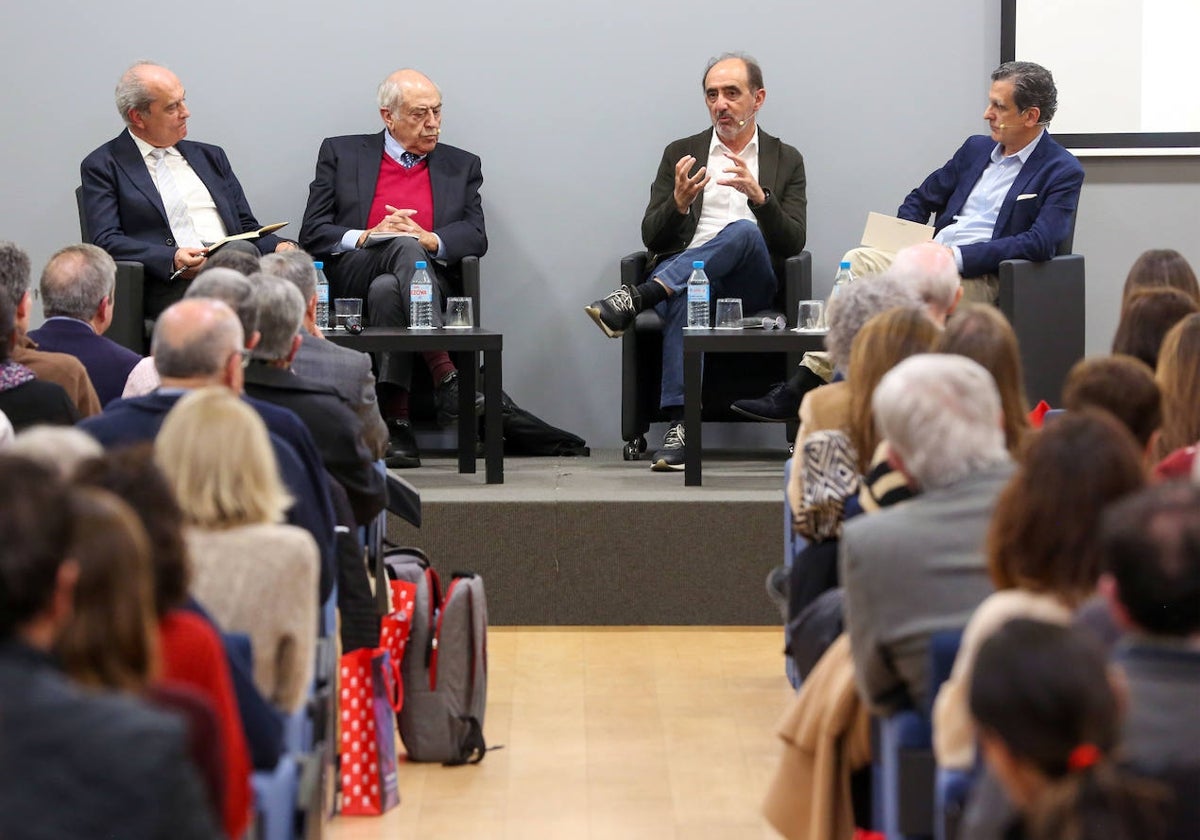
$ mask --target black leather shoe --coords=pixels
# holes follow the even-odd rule
[[[765,396],[759,398],[739,400],[731,404],[730,408],[735,412],[752,419],[764,422],[786,422],[798,419],[798,412],[801,399],[784,383],[779,383],[771,388]]]
[[[436,387],[434,397],[435,405],[437,414],[436,419],[439,426],[446,427],[452,424],[458,417],[458,402],[459,398],[458,371],[452,371],[441,380]],[[475,393],[474,412],[476,416],[482,415],[484,408],[484,397],[480,392]]]
[[[411,423],[408,419],[394,419],[386,421],[390,437],[389,448],[385,458],[385,464],[388,468],[397,469],[415,468],[421,466],[419,451]]]

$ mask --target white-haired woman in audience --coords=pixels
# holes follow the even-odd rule
[[[1076,609],[1094,594],[1101,570],[1098,540],[1100,515],[1107,505],[1139,489],[1145,481],[1140,450],[1128,430],[1105,411],[1086,409],[1068,413],[1033,437],[1017,471],[998,497],[987,540],[988,569],[996,591],[978,606],[967,625],[950,678],[941,686],[933,707],[934,743],[939,766],[968,770],[975,762],[974,735],[967,706],[967,692],[976,655],[982,642],[1013,617],[1025,617],[1068,625]]]
[[[169,413],[155,442],[156,457],[174,490],[189,526],[186,536],[193,563],[192,592],[225,631],[247,633],[253,644],[255,682],[265,697],[284,710],[294,710],[301,704],[312,675],[317,630],[319,557],[317,546],[308,531],[281,523],[290,500],[280,480],[265,424],[253,409],[226,388],[203,388],[185,395]]]

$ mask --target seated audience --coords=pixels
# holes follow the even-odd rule
[[[19,432],[28,427],[38,424],[72,425],[79,419],[79,414],[63,388],[56,383],[39,379],[31,368],[16,361],[12,354],[19,338],[19,331],[14,325],[12,304],[0,291],[0,411],[4,412],[15,431]]]
[[[222,814],[226,832],[230,838],[241,837],[249,823],[249,764],[237,761],[243,754],[226,750],[213,707],[202,694],[182,684],[155,683],[160,669],[157,619],[153,607],[153,581],[148,538],[135,513],[115,495],[95,487],[78,491],[70,553],[80,567],[72,616],[54,649],[67,674],[84,685],[141,696],[153,705],[181,715],[188,727],[191,755],[204,779],[215,814]],[[223,786],[230,777],[240,782],[242,795],[227,810]]]
[[[1122,758],[1132,766],[1170,785],[1177,792],[1173,837],[1195,838],[1200,822],[1200,676],[1200,488],[1182,481],[1152,487],[1111,507],[1104,516],[1100,537],[1101,556],[1106,572],[1101,584],[1115,619],[1126,632],[1114,651],[1114,660],[1120,665],[1128,695],[1127,711],[1122,731]]]
[[[1024,388],[1024,380],[1017,337],[1007,319],[994,307],[977,304],[967,304],[959,307],[955,315],[949,320],[935,348],[937,352],[964,356],[977,362],[991,373],[999,392],[1004,419],[1005,442],[1010,453],[1016,456],[1029,429],[1029,407]]]
[[[1131,267],[1124,285],[1122,299],[1126,303],[1132,294],[1142,289],[1167,287],[1183,291],[1200,305],[1200,287],[1195,274],[1186,259],[1177,251],[1170,249],[1152,249],[1142,253]]]
[[[66,481],[73,478],[76,468],[83,462],[102,455],[104,450],[91,436],[74,427],[41,425],[28,428],[17,435],[7,450],[7,454],[27,458],[55,471]]]
[[[205,388],[183,397],[167,417],[156,440],[156,458],[166,475],[188,523],[187,540],[193,564],[192,592],[224,630],[249,634],[253,646],[255,683],[266,698],[288,712],[296,710],[305,698],[313,672],[318,615],[317,584],[320,563],[315,543],[305,530],[281,524],[289,499],[280,481],[265,426],[255,412],[225,389]]]
[[[23,250],[11,242],[0,242],[0,296],[6,299],[14,314],[10,316],[15,324],[14,346],[11,351],[12,360],[30,369],[38,379],[60,385],[66,392],[81,418],[97,414],[101,409],[101,403],[82,363],[74,357],[64,353],[53,353],[38,349],[37,344],[28,334],[33,303],[30,291],[31,281],[31,266],[29,258]],[[7,340],[10,330],[3,331],[3,337]]]
[[[967,694],[976,655],[981,644],[1010,618],[1021,617],[1067,625],[1077,607],[1094,594],[1101,571],[1097,538],[1100,516],[1106,505],[1138,489],[1145,482],[1140,453],[1128,432],[1109,414],[1092,408],[1070,412],[1033,437],[1012,479],[999,495],[987,539],[988,569],[996,590],[974,611],[966,627],[952,673],[939,690],[933,709],[934,746],[939,766],[968,770],[975,762],[974,737],[967,707]]]
[[[873,410],[882,436],[888,441],[891,461],[919,494],[909,501],[845,523],[840,546],[840,577],[845,593],[845,614],[859,692],[874,712],[887,715],[903,707],[929,708],[928,640],[935,631],[965,626],[971,613],[990,592],[984,561],[984,539],[996,498],[1014,470],[1004,442],[1000,397],[992,376],[976,362],[955,355],[921,354],[904,360],[883,377],[873,396]]]
[[[1200,314],[1192,314],[1177,323],[1164,338],[1155,377],[1162,396],[1162,424],[1157,454],[1162,459],[1179,449],[1193,446],[1200,441]],[[1190,460],[1186,467],[1190,471]]]
[[[197,273],[198,276],[208,270],[219,268],[231,269],[247,277],[260,271],[260,253],[252,243],[245,241],[234,241],[226,244],[207,257]],[[276,253],[286,253],[288,249],[284,249]]]
[[[71,493],[54,472],[28,460],[0,456],[0,745],[0,835],[9,840],[48,837],[172,838],[215,838],[219,836],[199,778],[187,756],[183,723],[176,717],[153,709],[140,700],[119,694],[86,690],[66,678],[51,655],[53,643],[70,619],[79,564],[68,557],[74,509]]]
[[[981,747],[988,764],[1020,815],[1004,836],[1013,840],[1062,840],[1066,838],[1123,838],[1127,840],[1156,840],[1163,837],[1163,797],[1160,790],[1122,770],[1114,763],[1120,737],[1120,702],[1108,675],[1102,653],[1088,640],[1063,627],[1018,617],[1001,628],[984,643],[979,652],[969,691],[970,710],[978,728]]]
[[[40,283],[43,310],[47,320],[28,334],[42,350],[68,354],[80,360],[85,367],[102,405],[121,396],[128,376],[141,359],[140,355],[104,336],[114,317],[116,265],[109,255],[93,244],[77,244],[61,249],[52,256],[43,270]]]
[[[1063,386],[1063,407],[1070,412],[1091,408],[1107,411],[1119,420],[1134,437],[1141,449],[1148,471],[1157,461],[1157,444],[1162,418],[1162,400],[1152,369],[1135,357],[1124,355],[1113,355],[1082,359],[1073,366]]]
[[[1173,288],[1165,287],[1134,291],[1124,303],[1112,346],[1112,353],[1131,355],[1142,360],[1153,369],[1157,368],[1160,350],[1165,336],[1172,327],[1187,316],[1200,311],[1200,303],[1189,295]]]
[[[160,649],[166,678],[191,684],[216,703],[215,707],[227,747],[227,759],[241,752],[242,739],[236,736],[239,724],[255,770],[275,768],[282,750],[283,726],[278,711],[268,704],[254,685],[251,662],[218,629],[203,608],[188,593],[191,577],[191,564],[184,535],[184,520],[167,480],[153,460],[153,447],[148,444],[124,447],[81,465],[75,477],[80,484],[106,489],[126,501],[137,514],[148,535],[152,551],[155,612],[160,625],[170,631],[160,637]],[[229,679],[222,676],[222,667],[205,671],[205,662],[189,660],[190,649],[200,644],[207,648],[207,638],[214,635],[220,638]],[[232,703],[223,685],[231,681],[235,699]]]

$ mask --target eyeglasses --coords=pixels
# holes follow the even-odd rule
[[[251,360],[251,351],[246,348],[241,348],[231,353],[229,359],[236,355],[240,357],[240,365],[243,369],[247,368]]]

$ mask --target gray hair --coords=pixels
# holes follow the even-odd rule
[[[1042,66],[1032,62],[1012,61],[1000,65],[991,75],[992,81],[1010,81],[1013,85],[1014,104],[1021,112],[1033,107],[1039,108],[1039,125],[1048,125],[1057,111],[1057,89],[1051,72]]]
[[[741,60],[746,67],[748,84],[751,92],[759,90],[764,87],[762,70],[757,60],[745,52],[731,51],[709,59],[702,77],[702,90],[706,82],[707,76],[715,64],[725,60],[736,59]]]
[[[1008,460],[1000,398],[994,379],[983,366],[965,357],[945,354],[919,354],[903,361],[884,376],[873,394],[872,407],[880,435],[903,460],[906,471],[922,490],[946,487],[978,471]]]
[[[877,314],[899,307],[918,309],[924,304],[913,290],[895,279],[884,275],[863,277],[841,288],[836,296],[830,302],[827,317],[829,330],[824,342],[836,369],[844,373],[848,370],[851,348],[854,338],[865,323]]]
[[[147,60],[140,60],[130,66],[121,77],[115,89],[115,101],[117,109],[126,125],[132,125],[128,115],[131,110],[144,113],[148,111],[154,100],[154,96],[147,87],[138,69],[147,66],[166,67],[156,62]]]
[[[6,450],[6,454],[25,457],[59,473],[64,480],[70,480],[80,464],[87,460],[101,457],[105,451],[98,441],[89,434],[75,427],[63,426],[37,425],[25,429],[16,436]]]
[[[382,81],[377,90],[377,99],[378,107],[391,113],[396,113],[403,104],[403,84],[394,80],[396,74],[406,70],[420,73],[412,68],[402,68],[390,74]],[[440,88],[433,81],[429,80],[440,97],[441,93]]]
[[[283,277],[260,273],[252,276],[251,281],[256,289],[260,342],[252,351],[252,358],[268,361],[275,361],[287,359],[292,349],[292,342],[302,325],[306,304],[296,286]]]
[[[185,295],[185,299],[196,298],[210,298],[224,302],[235,312],[241,324],[244,335],[249,338],[257,329],[257,303],[253,284],[241,272],[228,268],[214,268],[199,274],[191,284]]]
[[[294,284],[300,292],[306,304],[316,294],[317,278],[315,266],[310,254],[298,248],[265,255],[260,262],[260,269],[262,273],[284,278]]]
[[[31,272],[31,264],[27,253],[15,243],[5,241],[0,243],[0,291],[8,300],[11,306],[16,307],[29,289]]]
[[[151,354],[161,378],[191,378],[201,376],[212,376],[220,373],[232,353],[243,349],[245,338],[241,324],[233,310],[220,299],[185,299],[166,309],[155,323],[151,343]]]
[[[227,268],[232,269],[246,276],[256,273],[260,270],[260,255],[256,247],[246,242],[232,242],[221,248],[205,260],[198,274],[218,268]]]
[[[937,243],[927,242],[901,249],[884,275],[897,280],[914,291],[938,319],[944,319],[956,302],[961,281],[953,255],[946,247]]]
[[[102,301],[112,296],[115,286],[116,266],[111,256],[99,247],[89,244],[74,244],[62,248],[51,257],[41,274],[40,288],[45,316],[62,316],[88,321],[95,315]]]

